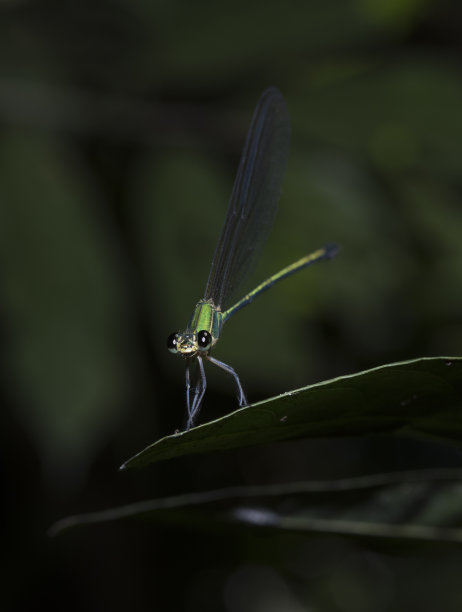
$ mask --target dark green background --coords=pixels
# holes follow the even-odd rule
[[[319,609],[331,611],[402,610],[460,610],[460,552],[454,549],[371,550],[349,540],[293,538],[168,530],[146,525],[94,527],[49,542],[44,532],[53,521],[65,515],[148,498],[225,486],[345,476],[385,469],[459,464],[450,451],[416,442],[384,439],[284,444],[190,459],[176,459],[139,473],[117,474],[117,466],[144,446],[181,425],[184,417],[184,367],[165,350],[166,335],[185,325],[196,300],[201,296],[252,110],[263,88],[276,84],[284,94],[292,117],[292,147],[280,208],[273,233],[248,287],[327,241],[342,245],[337,259],[298,274],[261,297],[227,324],[215,355],[236,368],[251,400],[383,363],[420,356],[461,354],[462,332],[462,239],[461,176],[462,158],[461,9],[458,3],[414,0],[175,2],[9,0],[0,6],[0,308],[2,399],[3,550],[7,562],[0,606],[14,610],[103,610],[272,611],[263,594],[270,592],[273,609]],[[202,419],[222,415],[236,406],[231,379],[210,369]]]

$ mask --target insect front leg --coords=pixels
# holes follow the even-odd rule
[[[188,418],[186,428],[188,430],[193,426],[194,420],[198,413],[206,388],[206,380],[205,371],[202,359],[200,356],[196,356],[196,363],[199,367],[199,375],[193,390],[190,383],[189,363],[187,364],[186,371],[186,381],[187,403]]]
[[[234,369],[230,366],[208,355],[208,360],[215,365],[221,368],[233,376],[238,388],[238,393],[239,405],[240,407],[247,406],[248,404],[245,393],[242,386],[239,378],[237,374]]]

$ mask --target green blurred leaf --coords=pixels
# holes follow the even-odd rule
[[[141,518],[163,523],[177,524],[208,529],[213,525],[239,524],[256,529],[264,528],[274,530],[347,535],[356,537],[410,539],[408,540],[462,542],[460,519],[462,511],[462,472],[458,470],[423,470],[419,472],[392,473],[321,482],[306,482],[223,489],[142,502],[98,512],[70,517],[56,523],[50,531],[50,535],[55,535],[69,528],[85,524],[94,524],[130,518]]]
[[[429,3],[429,0],[354,0],[354,3],[362,14],[370,19],[372,23],[387,25],[397,28],[400,26],[404,27],[409,26],[414,24],[416,17],[421,16],[425,11]]]
[[[149,446],[123,464],[122,468],[142,467],[154,462],[183,455],[208,452],[304,437],[350,436],[389,432],[435,436],[455,442],[462,442],[462,358],[449,358],[440,357],[418,359],[379,367],[352,375],[343,376],[294,391],[240,409],[221,418],[189,430],[165,437]]]
[[[371,13],[341,0],[331,0],[325,3],[303,3],[292,1],[283,6],[276,0],[270,0],[263,3],[237,0],[226,10],[213,11],[208,2],[200,1],[193,4],[187,3],[170,5],[165,13],[166,27],[157,32],[153,57],[162,57],[162,62],[157,63],[157,75],[161,75],[166,82],[180,82],[183,88],[195,80],[197,84],[211,79],[216,84],[222,82],[229,83],[231,78],[255,68],[262,69],[261,61],[270,64],[273,71],[287,72],[288,58],[304,53],[317,54],[332,47],[344,48],[353,42],[365,42],[373,37],[389,39],[401,25],[397,20],[371,18]],[[158,9],[151,15],[158,22]],[[234,35],[239,32],[239,45]]]
[[[401,62],[377,66],[369,64],[366,59],[356,75],[338,78],[327,85],[323,83],[324,72],[331,73],[332,67],[328,64],[318,66],[320,85],[316,88],[307,80],[298,80],[286,92],[292,117],[293,133],[315,142],[328,143],[343,150],[366,156],[378,167],[399,179],[402,172],[412,170],[447,178],[458,178],[461,169],[462,129],[456,118],[462,99],[462,88],[456,76],[458,70],[447,64],[441,64],[436,60],[423,62],[413,57],[406,57]]]
[[[126,329],[124,322],[125,305],[117,263],[117,257],[108,229],[100,215],[98,196],[84,172],[80,172],[69,150],[57,140],[40,133],[13,131],[4,135],[0,147],[0,261],[4,312],[8,330],[5,351],[7,358],[9,391],[23,423],[36,445],[47,476],[60,480],[60,484],[76,485],[97,450],[106,443],[109,432],[121,416],[127,392],[127,370],[120,330]]]
[[[231,188],[221,180],[221,168],[210,159],[194,148],[192,153],[166,153],[160,158],[148,156],[139,163],[134,174],[133,205],[128,211],[141,254],[145,284],[149,292],[152,329],[159,352],[165,357],[165,337],[171,330],[186,323],[195,304],[205,287],[209,266],[224,216],[228,192]],[[159,287],[164,297],[159,307]]]

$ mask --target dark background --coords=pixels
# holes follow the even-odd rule
[[[8,0],[0,5],[0,312],[2,399],[1,458],[4,564],[0,606],[4,610],[168,610],[245,612],[319,610],[338,611],[462,609],[460,549],[440,546],[377,545],[339,538],[281,536],[243,531],[203,531],[144,523],[127,523],[81,529],[50,540],[45,530],[63,516],[145,499],[234,485],[348,476],[389,469],[460,465],[459,456],[441,447],[411,440],[375,439],[289,443],[171,461],[140,472],[117,473],[118,466],[142,447],[181,426],[184,418],[184,365],[166,352],[166,336],[186,324],[196,300],[201,297],[251,113],[263,88],[276,84],[284,94],[293,120],[291,154],[276,225],[254,275],[243,291],[326,241],[342,245],[336,260],[300,273],[264,294],[227,324],[215,355],[237,369],[251,402],[328,378],[393,361],[428,355],[459,355],[462,338],[461,78],[462,10],[458,2],[413,0],[241,1],[230,3],[189,2]],[[237,407],[232,380],[209,367],[207,393],[201,417],[208,421]]]

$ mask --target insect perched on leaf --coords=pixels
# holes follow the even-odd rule
[[[230,299],[245,276],[253,266],[269,233],[274,220],[289,152],[290,130],[289,114],[282,94],[275,88],[269,88],[261,95],[254,112],[239,165],[221,235],[215,251],[204,296],[197,304],[185,331],[171,334],[167,342],[168,350],[186,359],[187,429],[191,428],[198,413],[206,388],[204,359],[230,373],[236,382],[240,407],[247,405],[246,396],[238,376],[232,367],[212,357],[211,352],[218,340],[224,323],[241,308],[247,305],[258,295],[269,288],[275,283],[309,265],[332,258],[337,252],[336,245],[327,245],[309,254],[278,272],[263,282],[232,306],[228,306]],[[191,367],[196,366],[195,379],[192,383]]]

